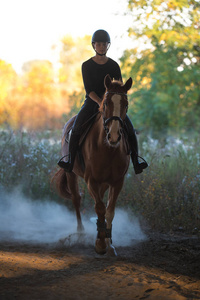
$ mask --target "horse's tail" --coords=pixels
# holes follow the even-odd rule
[[[59,169],[54,175],[51,180],[51,182],[57,191],[60,196],[65,199],[71,199],[72,196],[68,188],[67,180],[67,176],[65,171],[63,169]]]

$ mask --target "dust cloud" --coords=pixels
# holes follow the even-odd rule
[[[76,228],[77,228],[75,212],[69,211],[66,206],[50,201],[31,200],[24,197],[19,188],[11,193],[6,193],[1,188],[0,193],[0,241],[15,241],[29,243],[46,243],[51,244],[56,243],[61,239],[71,236],[76,233]],[[126,211],[120,209],[116,209],[113,224],[112,237],[114,246],[129,246],[137,242],[145,239],[145,236],[141,229],[137,219]],[[96,216],[94,211],[94,217],[83,216],[83,224],[85,229],[85,233],[88,238],[83,240],[86,245],[93,245],[96,237]],[[73,242],[76,243],[76,238]]]

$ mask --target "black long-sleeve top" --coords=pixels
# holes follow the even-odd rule
[[[86,93],[86,98],[88,98],[91,91],[95,92],[98,96],[98,97],[102,98],[105,92],[104,79],[107,74],[109,74],[112,80],[113,79],[118,80],[122,80],[121,71],[119,65],[115,61],[108,57],[108,61],[104,64],[97,64],[91,57],[89,60],[85,61],[82,65],[82,73],[83,81]]]

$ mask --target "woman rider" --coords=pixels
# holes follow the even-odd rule
[[[103,98],[105,92],[104,79],[107,74],[113,79],[122,81],[121,71],[119,65],[115,61],[108,57],[106,55],[110,45],[110,37],[108,33],[104,30],[98,30],[93,33],[92,39],[92,46],[96,53],[96,55],[83,63],[82,66],[82,73],[83,81],[86,93],[86,98],[84,103],[80,111],[77,116],[73,125],[72,132],[69,145],[69,157],[67,162],[62,161],[60,160],[57,164],[67,172],[71,172],[73,169],[74,161],[75,159],[82,127],[85,122],[97,112],[100,104]],[[131,122],[128,116],[126,114],[125,122],[128,133],[128,140],[131,152],[131,157],[133,164],[136,175],[140,173],[149,165],[145,161],[141,163],[138,160],[138,145],[136,136],[135,131]]]

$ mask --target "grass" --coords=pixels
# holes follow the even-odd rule
[[[42,134],[33,132],[22,132],[20,131],[14,132],[10,130],[8,131],[1,131],[0,136],[1,142],[0,163],[1,171],[0,176],[1,184],[8,192],[17,187],[18,185],[24,195],[33,199],[42,199],[46,198],[58,200],[58,199],[54,193],[53,195],[50,186],[50,174],[56,167],[56,162],[58,157],[60,142],[58,145],[58,136],[51,137],[51,134],[47,132]]]
[[[130,173],[125,183],[124,190],[126,194],[128,190],[127,204],[133,208],[132,209],[146,220],[150,226],[164,232],[168,231],[182,231],[190,233],[200,233],[200,164],[199,157],[200,149],[198,141],[190,141],[186,144],[179,140],[168,139],[164,146],[158,142],[153,146],[150,141],[143,145],[143,150],[146,150],[146,155],[150,164],[149,168],[138,177],[134,175],[132,170],[129,169]]]
[[[125,179],[124,187],[118,199],[117,206],[130,209],[153,229],[165,232],[183,231],[192,234],[200,234],[200,149],[198,137],[178,139],[172,137],[162,138],[156,140],[146,136],[144,141],[140,141],[140,153],[148,162],[150,166],[141,174],[136,176],[131,164]],[[1,130],[0,135],[1,144],[0,153],[0,188],[6,191],[12,191],[18,186],[24,195],[34,200],[48,200],[60,202],[64,201],[50,188],[50,178],[51,174],[57,167],[57,162],[60,156],[60,132],[27,132],[7,130]],[[80,179],[80,187],[82,194],[82,212],[87,213],[94,207],[94,203],[88,193],[85,183]],[[65,203],[72,209],[71,201]]]

